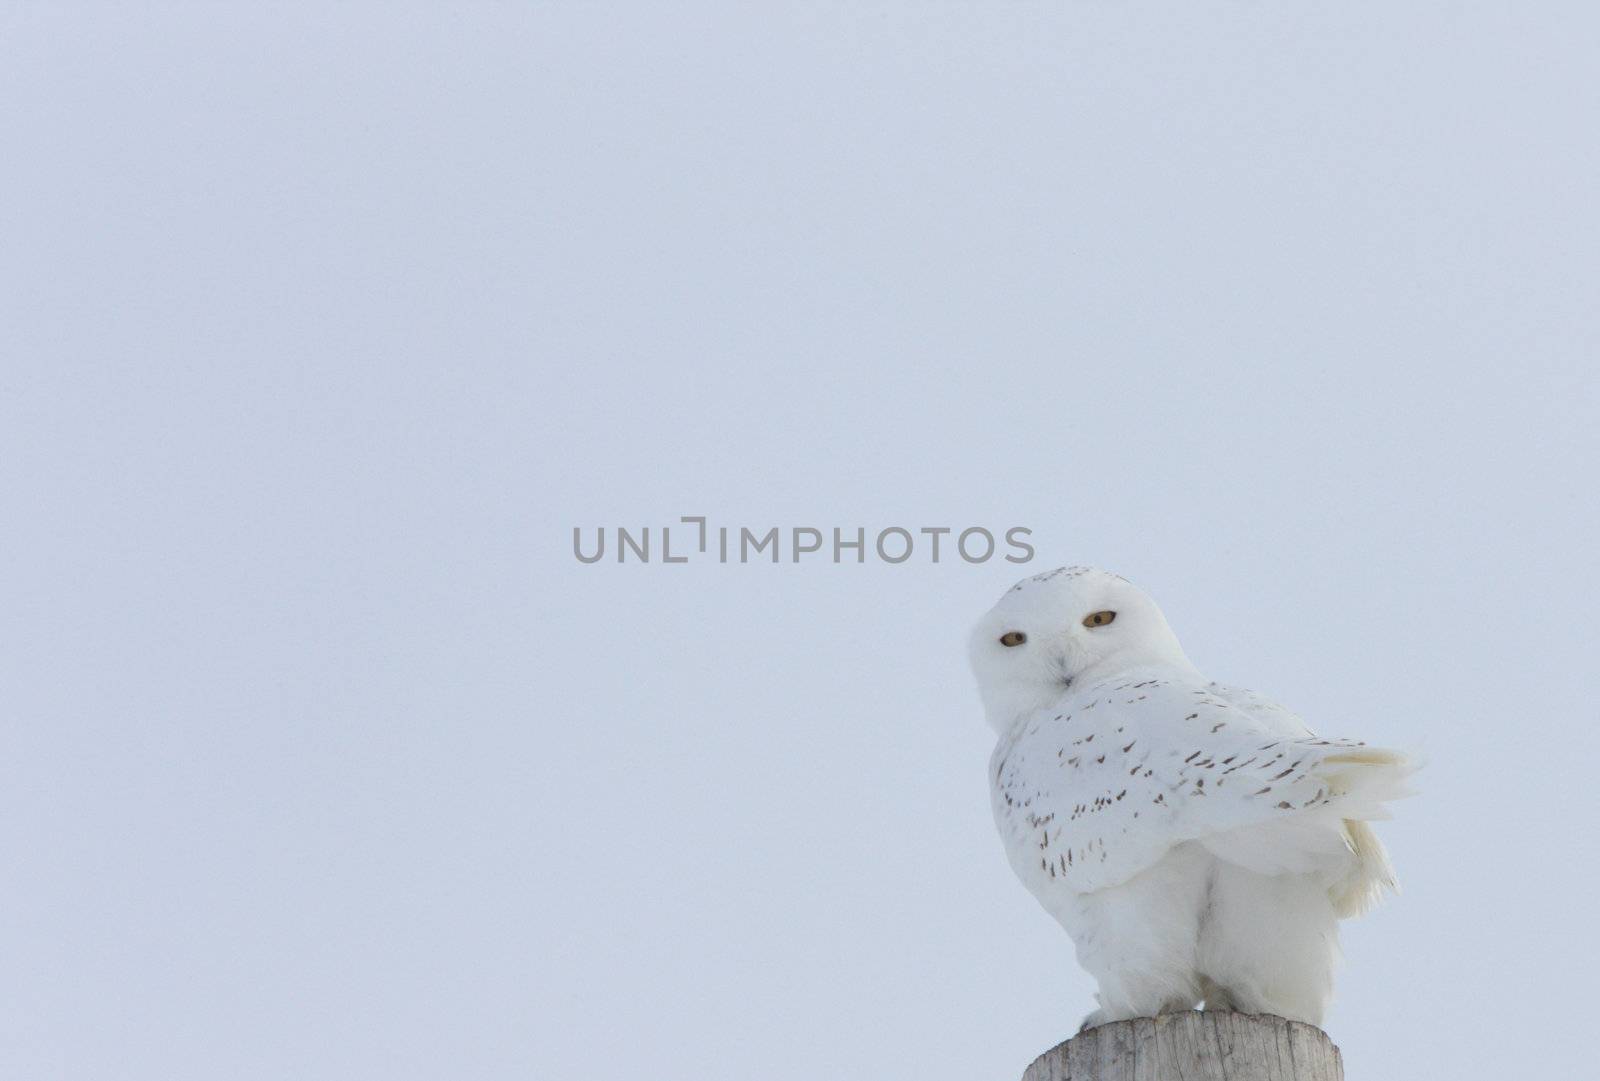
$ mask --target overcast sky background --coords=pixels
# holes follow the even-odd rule
[[[963,658],[967,627],[1015,578],[1065,562],[1099,562],[1150,589],[1205,672],[1279,696],[1324,733],[1424,750],[1423,792],[1384,827],[1406,893],[1345,931],[1346,966],[1328,1027],[1356,1080],[1578,1076],[1590,1067],[1596,886],[1596,210],[1599,17],[1584,3],[1069,3],[8,5],[2,15],[0,574],[0,1075],[68,1079],[626,1078],[977,1081],[1014,1077],[1093,1006],[1066,937],[1012,878],[991,825],[984,769],[991,744]],[[1035,563],[579,565],[572,527],[661,525],[697,513],[730,527],[1030,526]]]

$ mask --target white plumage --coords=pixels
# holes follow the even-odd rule
[[[1098,981],[1100,1006],[1084,1025],[1204,1007],[1270,1013],[1319,1025],[1331,995],[1339,919],[1357,914],[1395,883],[1385,852],[1366,822],[1386,817],[1385,802],[1402,795],[1411,766],[1404,755],[1347,740],[1318,738],[1296,715],[1262,696],[1209,681],[1190,663],[1154,601],[1121,577],[1089,567],[1069,567],[1034,576],[1013,587],[980,622],[970,652],[989,722],[1000,736],[989,768],[995,816],[1012,868],[1075,941],[1079,962]]]

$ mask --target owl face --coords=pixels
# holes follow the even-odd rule
[[[970,638],[970,659],[991,725],[1004,733],[1019,715],[1048,706],[1081,681],[1112,676],[1126,670],[1164,664],[1192,668],[1160,610],[1149,597],[1122,577],[1091,567],[1065,567],[1018,582],[980,621]]]

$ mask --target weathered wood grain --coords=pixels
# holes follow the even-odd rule
[[[1340,1053],[1325,1033],[1316,1027],[1270,1015],[1253,1015],[1222,1011],[1192,1011],[1112,1023],[1092,1029],[1040,1055],[1025,1072],[1022,1081],[1343,1081]]]

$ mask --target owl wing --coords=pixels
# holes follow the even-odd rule
[[[1400,795],[1410,766],[1403,755],[1352,741],[1318,738],[1295,715],[1259,695],[1193,678],[1154,676],[1110,681],[1087,688],[1024,722],[996,751],[993,773],[994,811],[1013,866],[1037,894],[1062,889],[1083,893],[1118,885],[1157,862],[1176,844],[1198,840],[1219,857],[1262,873],[1324,873],[1337,894],[1371,890],[1371,875],[1387,873],[1386,861],[1347,887],[1358,842],[1345,825],[1388,816],[1383,804]]]

